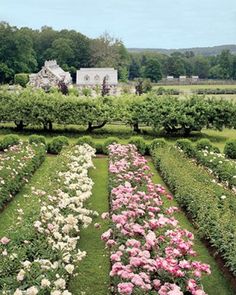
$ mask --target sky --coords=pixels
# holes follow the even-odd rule
[[[37,0],[0,0],[0,21],[5,21],[12,25],[19,27],[30,27],[35,29],[39,29],[45,25],[50,26],[57,30],[64,29],[73,29],[82,33],[91,38],[95,38],[107,32],[113,36],[121,39],[127,48],[185,48],[211,46],[227,44],[236,44],[236,0],[143,0]]]

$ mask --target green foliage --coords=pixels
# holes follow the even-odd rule
[[[198,230],[199,234],[210,241],[210,242],[224,258],[227,264],[233,273],[236,273],[235,235],[236,233],[236,201],[234,193],[222,187],[215,183],[213,177],[208,174],[204,169],[191,162],[179,151],[176,148],[172,147],[169,149],[164,148],[158,149],[153,153],[153,159],[156,166],[161,173],[165,181],[169,186],[179,204],[189,213]]]
[[[77,140],[76,145],[80,145],[87,144],[94,148],[95,148],[95,144],[91,136],[83,136],[81,137]]]
[[[108,155],[108,149],[109,145],[116,143],[120,142],[118,141],[120,140],[116,137],[108,137],[104,142],[102,152],[103,150],[103,154]]]
[[[10,146],[17,145],[19,144],[20,140],[19,136],[14,134],[9,134],[5,136],[2,140],[0,144],[0,150],[3,150],[9,148]]]
[[[176,146],[182,150],[185,154],[191,157],[194,157],[196,153],[195,149],[191,141],[187,139],[180,139],[176,141]]]
[[[1,156],[1,163],[0,178],[1,180],[0,209],[3,209],[4,205],[11,200],[14,195],[19,192],[22,187],[27,181],[34,172],[41,164],[44,161],[46,152],[44,147],[40,145],[29,146],[26,144],[20,143],[16,148],[7,150]],[[9,146],[16,143],[16,141],[14,142],[9,140]],[[9,135],[7,139],[10,139]]]
[[[201,139],[197,141],[196,144],[196,149],[199,150],[206,150],[210,151],[213,150],[213,146],[210,140],[208,139]]]
[[[97,155],[98,154],[103,154],[103,144],[101,143],[96,143],[95,147]]]
[[[59,137],[54,137],[52,141],[48,144],[48,152],[52,154],[59,154],[65,146],[69,145],[69,142],[67,137],[63,136],[57,136]]]
[[[138,151],[143,155],[145,155],[146,151],[146,144],[143,138],[139,136],[134,136],[130,138],[128,142],[130,144],[131,144],[135,145]]]
[[[228,140],[225,145],[224,149],[224,153],[226,156],[227,157],[232,159],[236,159],[236,140],[234,139],[230,140]]]
[[[157,138],[153,140],[152,141],[149,146],[150,153],[150,155],[152,151],[158,148],[162,148],[166,146],[167,144],[167,143],[164,138]]]
[[[28,74],[20,73],[19,74],[15,74],[14,79],[14,83],[17,84],[18,84],[23,87],[27,87],[26,86],[29,81],[29,76]]]
[[[149,79],[153,82],[158,82],[162,77],[161,67],[158,59],[152,58],[147,60],[144,70],[144,77]]]
[[[85,88],[87,87],[83,88],[82,89],[82,95],[86,96],[87,97],[91,96],[92,92],[93,91],[89,88]]]
[[[45,145],[46,147],[46,138],[44,136],[36,135],[32,135],[30,136],[29,137],[29,143],[31,144],[36,143],[34,144],[39,144],[41,143]]]

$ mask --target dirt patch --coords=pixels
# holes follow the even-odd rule
[[[108,158],[108,156],[103,154],[96,154],[96,158]]]

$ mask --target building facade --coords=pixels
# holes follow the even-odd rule
[[[37,73],[35,74],[31,74],[29,77],[29,85],[32,86],[39,88],[48,88],[58,86],[59,81],[60,82],[64,82],[67,86],[68,85],[72,84],[72,78],[69,72],[65,72],[57,63],[56,60],[48,60],[50,61],[45,61],[45,63],[41,70]]]
[[[82,87],[93,87],[97,85],[102,85],[104,78],[106,78],[106,83],[111,87],[116,87],[118,84],[118,75],[117,71],[113,68],[82,68],[79,70],[77,70],[76,82],[77,86]]]

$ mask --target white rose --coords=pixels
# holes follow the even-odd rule
[[[47,279],[42,279],[41,282],[41,286],[44,287],[49,287],[51,284],[49,280]]]
[[[70,264],[68,264],[67,266],[66,264],[65,270],[70,274],[72,274],[74,270],[74,265]]]
[[[19,273],[17,275],[17,281],[23,281],[25,276],[25,272],[22,268]]]
[[[66,288],[66,281],[64,279],[60,278],[61,279],[56,280],[54,283],[57,288],[64,289]]]
[[[16,291],[12,294],[15,295],[22,295],[23,294],[21,290],[20,289],[16,289]]]
[[[31,287],[26,290],[26,295],[34,295],[38,294],[39,290],[38,292],[38,289],[34,286]]]

